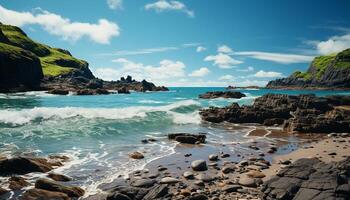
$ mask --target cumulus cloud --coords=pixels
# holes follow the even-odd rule
[[[251,51],[247,51],[243,52],[236,52],[232,54],[237,55],[245,56],[257,59],[262,60],[270,61],[282,64],[302,63],[308,63],[313,60],[314,56],[309,56],[292,54],[274,53],[269,52]]]
[[[318,53],[325,55],[339,52],[348,48],[350,48],[350,34],[345,34],[347,35],[338,36],[334,36],[328,39],[329,40],[315,42]]]
[[[206,48],[202,46],[198,46],[196,49],[196,52],[202,52],[206,50]]]
[[[156,12],[171,11],[178,11],[182,12],[186,14],[190,17],[194,17],[194,11],[188,9],[186,5],[183,3],[179,1],[171,0],[172,1],[164,0],[159,0],[153,3],[146,4],[145,7],[146,10],[155,10]]]
[[[110,9],[114,10],[118,10],[123,9],[123,0],[107,0],[107,4]]]
[[[249,72],[254,71],[254,68],[251,66],[248,67],[243,69],[238,69],[235,71],[245,72]]]
[[[219,80],[232,80],[235,78],[231,75],[224,75],[220,77],[219,76]]]
[[[274,78],[283,77],[283,74],[279,72],[269,71],[265,71],[261,70],[257,72],[254,75],[254,77],[263,78]]]
[[[119,68],[98,68],[94,70],[95,75],[100,78],[107,80],[116,80],[123,76],[131,75],[137,80],[141,80],[145,79],[156,83],[157,84],[164,84],[172,80],[185,76],[185,67],[186,67],[184,63],[180,61],[164,60],[160,61],[159,66],[146,65],[142,63],[134,62],[124,58],[119,58],[112,61],[118,64]]]
[[[202,77],[210,73],[210,70],[208,68],[204,67],[201,68],[197,70],[194,70],[193,72],[189,74],[189,76],[194,77]]]
[[[229,46],[225,45],[222,45],[218,47],[217,51],[220,53],[224,53],[229,54],[227,53],[232,53],[233,51]]]
[[[53,13],[40,9],[35,9],[38,11],[36,13],[26,12],[19,12],[11,10],[5,8],[0,5],[0,20],[2,23],[9,24],[17,26],[32,25],[39,25],[46,31],[50,34],[58,36],[66,40],[76,41],[84,37],[88,38],[95,42],[103,44],[108,44],[112,37],[120,35],[119,26],[115,23],[111,22],[105,19],[99,19],[97,24],[77,22],[73,22],[69,19]]]
[[[229,55],[221,53],[216,54],[218,55],[212,55],[208,56],[203,60],[206,61],[212,61],[215,63],[213,64],[219,67],[219,68],[226,69],[233,68],[233,66],[239,64],[243,63],[244,62],[234,59]]]

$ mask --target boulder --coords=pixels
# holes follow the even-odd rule
[[[28,190],[18,199],[23,200],[61,200],[69,200],[72,199],[68,197],[67,194],[59,192],[54,192],[46,190],[33,188],[35,189],[32,189]]]
[[[15,176],[11,177],[10,177],[8,181],[9,183],[9,189],[14,190],[21,190],[21,189],[30,185],[30,183],[26,181],[23,177]]]
[[[196,160],[191,163],[191,168],[195,171],[206,171],[208,169],[207,164],[205,160]]]
[[[47,177],[48,177],[56,181],[65,182],[72,181],[72,178],[61,174],[51,173],[49,173]]]
[[[132,152],[134,153],[130,153],[129,156],[130,158],[137,159],[143,159],[144,157],[144,155],[142,153],[138,152]]]
[[[58,89],[53,89],[48,91],[49,94],[60,95],[68,95],[69,94],[69,90],[63,89],[62,89],[56,88]]]
[[[69,186],[63,185],[57,182],[46,179],[40,178],[42,179],[38,179],[35,184],[35,188],[40,189],[47,190],[49,191],[63,193],[69,196],[70,197],[80,197],[84,195],[84,190],[79,187],[75,186]]]
[[[181,143],[192,144],[201,143],[205,143],[206,135],[204,134],[198,134],[180,133],[170,133],[172,134],[168,134],[168,139],[173,140],[175,140]]]
[[[43,158],[23,157],[16,157],[7,159],[1,159],[0,162],[0,175],[7,175],[16,174],[21,175],[33,172],[42,172],[44,173],[49,171],[53,169],[53,163],[48,162],[48,160]]]

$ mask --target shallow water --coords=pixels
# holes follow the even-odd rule
[[[225,99],[205,100],[197,98],[199,94],[209,91],[225,90],[222,88],[171,88],[169,92],[132,93],[128,95],[72,96],[59,96],[47,94],[43,92],[33,92],[19,93],[8,95],[0,93],[0,155],[34,155],[45,156],[51,154],[64,154],[73,158],[71,162],[55,171],[75,177],[74,183],[83,187],[90,193],[94,193],[98,185],[112,180],[120,175],[127,175],[130,171],[141,168],[151,161],[174,153],[175,143],[166,139],[166,134],[173,132],[201,132],[208,133],[208,147],[237,142],[242,143],[258,139],[267,141],[272,139],[264,137],[248,137],[247,133],[256,127],[252,126],[237,128],[214,126],[201,122],[198,112],[201,108],[212,106],[224,106],[234,102],[241,104],[251,104],[255,98],[267,93],[301,94],[312,93],[321,96],[336,94],[350,95],[350,92],[336,91],[311,91],[289,90],[239,90],[248,96],[241,99]],[[140,160],[129,160],[128,153],[139,150],[145,154],[146,159]],[[157,138],[158,142],[146,144],[141,144],[140,140],[148,137]],[[230,146],[230,151],[250,151],[243,145]],[[291,143],[299,140],[297,138],[291,137],[286,140]]]

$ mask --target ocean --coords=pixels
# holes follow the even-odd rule
[[[350,91],[319,91],[297,90],[272,90],[266,89],[236,90],[244,93],[248,96],[241,99],[218,99],[210,100],[198,99],[198,95],[210,91],[216,91],[225,90],[225,88],[193,88],[187,87],[179,88],[173,87],[167,92],[151,92],[141,93],[101,95],[93,96],[77,96],[73,95],[63,96],[53,95],[42,92],[31,92],[8,94],[0,94],[0,156],[32,155],[39,156],[45,156],[53,154],[66,155],[72,159],[64,166],[54,170],[58,173],[62,173],[74,177],[73,185],[78,185],[87,190],[87,194],[94,194],[98,189],[98,185],[110,182],[119,176],[125,176],[132,171],[143,168],[147,164],[155,160],[175,153],[176,142],[167,140],[166,134],[179,132],[194,133],[207,133],[207,146],[212,146],[235,142],[242,144],[252,139],[246,134],[255,129],[255,125],[248,125],[243,128],[235,129],[202,123],[199,114],[199,110],[211,106],[217,106],[222,107],[234,102],[247,105],[252,104],[254,99],[267,93],[300,94],[313,93],[320,96],[339,94],[344,95],[350,95]],[[140,151],[145,155],[145,159],[139,160],[129,159],[128,154],[135,151]],[[154,138],[156,142],[145,144],[141,143],[141,139]],[[29,180],[34,180],[43,174],[30,174]],[[291,143],[299,139],[291,136],[287,139]],[[240,146],[232,146],[232,152]],[[261,140],[269,140],[269,138],[262,137]]]

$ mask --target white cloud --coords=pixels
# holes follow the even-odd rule
[[[350,34],[345,34],[347,35],[338,36],[334,36],[325,41],[322,41],[316,42],[316,46],[317,50],[320,54],[325,55],[339,52],[348,48],[350,48]]]
[[[69,19],[53,13],[40,9],[35,9],[38,11],[34,14],[29,12],[19,12],[12,10],[7,9],[1,6],[0,7],[0,20],[2,23],[9,24],[17,26],[31,25],[40,25],[44,30],[53,35],[59,36],[66,40],[77,41],[83,37],[87,37],[93,41],[99,43],[104,44],[108,44],[113,36],[118,36],[120,34],[118,25],[105,19],[99,19],[97,24],[84,23],[80,22],[73,22]]]
[[[219,76],[219,80],[232,80],[235,78],[231,75],[224,75],[220,77]]]
[[[249,72],[254,71],[254,68],[250,66],[244,69],[238,69],[235,71],[245,72]]]
[[[259,71],[254,74],[254,77],[263,78],[272,78],[283,77],[283,74],[279,72],[275,72],[271,71],[266,72],[262,70]]]
[[[313,60],[314,56],[309,56],[292,54],[274,53],[269,52],[251,51],[248,51],[244,52],[236,52],[232,54],[237,55],[246,56],[257,59],[262,60],[270,61],[282,64],[302,63],[307,63]]]
[[[123,9],[123,0],[107,0],[107,4],[110,9],[114,10],[118,10]]]
[[[232,53],[233,52],[231,48],[226,45],[221,45],[223,46],[219,46],[217,50],[219,53]]]
[[[180,11],[185,13],[190,17],[194,17],[194,12],[188,9],[184,3],[178,1],[172,0],[171,1],[165,0],[159,0],[153,3],[146,4],[145,7],[146,10],[155,10],[156,12],[171,11]]]
[[[189,76],[194,77],[202,77],[208,74],[209,72],[210,74],[210,70],[208,68],[204,67],[203,67],[199,69],[194,71],[190,74],[189,75]]]
[[[160,52],[165,52],[170,51],[177,50],[180,48],[176,47],[158,47],[154,48],[139,49],[135,50],[123,50],[117,51],[113,53],[103,54],[101,55],[109,55],[120,56],[137,55],[150,54]]]
[[[119,58],[112,61],[118,64],[120,68],[114,68],[110,67],[106,68],[98,68],[94,70],[95,75],[100,78],[107,80],[118,80],[120,77],[130,75],[137,80],[141,80],[145,79],[153,82],[156,84],[163,85],[182,77],[185,77],[185,64],[180,61],[164,60],[160,61],[159,66],[146,65],[141,63],[134,62],[124,58]]]
[[[196,49],[196,52],[202,52],[206,50],[206,48],[202,46],[198,46]]]
[[[214,65],[216,65],[220,68],[226,69],[233,68],[233,65],[235,65],[243,63],[242,61],[236,60],[231,57],[231,56],[221,53],[220,53],[216,55],[211,55],[206,57],[204,60],[205,61],[213,61],[214,63]]]

